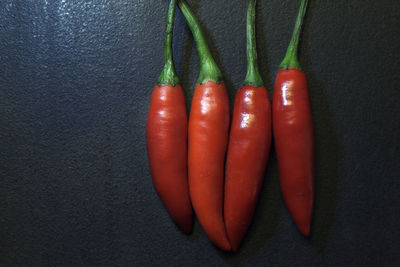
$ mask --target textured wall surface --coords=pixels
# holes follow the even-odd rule
[[[153,188],[146,155],[145,124],[151,91],[163,64],[162,50],[167,0],[102,0],[94,1],[72,0],[1,0],[0,8],[0,266],[167,266],[232,265],[255,266],[395,266],[400,264],[400,211],[400,141],[400,42],[398,28],[400,24],[400,0],[346,0],[311,0],[300,51],[300,60],[308,77],[315,124],[316,146],[316,204],[311,237],[309,241],[300,235],[283,204],[279,189],[276,158],[273,150],[253,223],[240,251],[236,255],[219,252],[209,241],[197,221],[193,234],[187,237],[174,226]],[[212,51],[226,78],[232,105],[235,92],[245,77],[245,16],[247,1],[237,0],[189,1],[203,25]],[[300,1],[260,0],[258,6],[257,29],[261,71],[270,93],[277,67],[282,59],[290,38]],[[174,35],[174,51],[177,68],[184,87],[189,106],[199,68],[195,46],[182,16],[178,10]]]

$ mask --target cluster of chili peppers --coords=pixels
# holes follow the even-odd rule
[[[152,94],[146,129],[149,162],[155,188],[174,222],[186,233],[191,233],[193,218],[192,207],[200,223],[211,241],[223,251],[237,250],[250,225],[259,195],[267,165],[273,133],[279,168],[281,189],[285,203],[295,223],[303,235],[309,236],[314,196],[314,178],[313,169],[314,153],[313,126],[306,78],[298,63],[297,52],[301,29],[308,1],[302,0],[292,39],[284,59],[281,64],[276,78],[271,108],[268,94],[258,69],[255,30],[255,12],[256,0],[250,0],[247,13],[247,73],[243,86],[236,94],[231,125],[230,120],[229,100],[222,74],[211,54],[199,24],[196,18],[184,0],[171,0],[168,11],[166,33],[164,48],[165,65]],[[187,118],[184,94],[174,67],[172,51],[172,41],[174,14],[176,4],[180,8],[192,33],[197,46],[200,63],[200,72],[193,96],[189,119]]]

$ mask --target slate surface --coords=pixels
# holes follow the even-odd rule
[[[0,266],[237,266],[399,266],[400,148],[400,80],[399,1],[352,0],[311,1],[303,35],[300,60],[309,78],[311,100],[315,123],[316,145],[316,205],[311,239],[307,240],[300,236],[283,205],[279,189],[276,158],[272,152],[260,200],[252,226],[239,252],[235,255],[219,252],[208,240],[197,222],[192,236],[184,236],[172,223],[153,189],[146,156],[145,125],[150,95],[163,63],[162,47],[166,12],[168,4],[166,0],[75,1],[55,0],[18,1],[2,0],[0,7]],[[245,14],[247,0],[192,1],[191,5],[204,26],[212,51],[226,78],[232,103],[236,89],[240,86],[245,74]],[[257,26],[261,71],[270,90],[279,64],[290,39],[299,1],[259,1]],[[195,46],[179,11],[176,18],[174,45],[176,65],[186,92],[189,107],[195,81],[199,70]]]

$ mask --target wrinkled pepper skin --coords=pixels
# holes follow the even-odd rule
[[[271,141],[271,106],[266,88],[247,85],[240,89],[236,95],[231,126],[226,164],[224,216],[228,236],[233,252],[237,250],[250,225],[257,202],[262,184],[269,156]]]
[[[280,181],[282,194],[287,207],[298,228],[304,236],[309,236],[312,216],[314,197],[314,146],[313,125],[306,77],[304,72],[296,69],[279,70],[274,86],[273,103],[273,130],[275,146],[278,161]]]
[[[152,94],[146,129],[147,147],[151,173],[153,178],[153,183],[157,192],[174,222],[186,233],[192,232],[192,221],[193,213],[190,200],[188,183],[187,168],[187,115],[184,94],[181,86],[164,85],[160,86],[156,85]]]
[[[211,241],[223,250],[227,251],[231,249],[226,233],[223,218],[224,164],[228,140],[229,122],[230,118],[229,107],[229,101],[225,83],[222,82],[218,84],[212,81],[207,82],[196,86],[192,102],[189,120],[188,143],[188,159],[189,181],[190,194],[194,210],[198,218],[200,223]]]

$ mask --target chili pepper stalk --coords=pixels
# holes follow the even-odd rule
[[[222,74],[213,57],[212,56],[208,46],[201,28],[196,18],[191,10],[187,4],[185,0],[178,0],[178,5],[182,12],[192,33],[196,43],[200,62],[200,71],[197,83],[201,84],[212,81],[219,84],[222,80]]]
[[[179,84],[179,79],[175,69],[173,58],[172,40],[173,38],[174,19],[175,15],[176,0],[171,0],[169,6],[167,18],[167,23],[165,32],[164,49],[164,66],[162,71],[158,79],[158,85],[164,85],[168,84],[174,86]]]
[[[292,68],[294,69],[301,70],[301,67],[299,63],[298,56],[298,50],[301,32],[305,15],[307,10],[308,0],[302,0],[301,3],[295,25],[292,37],[285,56],[279,67],[279,70],[287,70]]]
[[[258,65],[258,60],[256,42],[256,29],[255,25],[256,7],[256,0],[250,0],[247,12],[246,27],[246,44],[247,66],[247,74],[245,79],[243,85],[251,85],[255,87],[260,87],[264,86],[264,83],[259,72]]]

